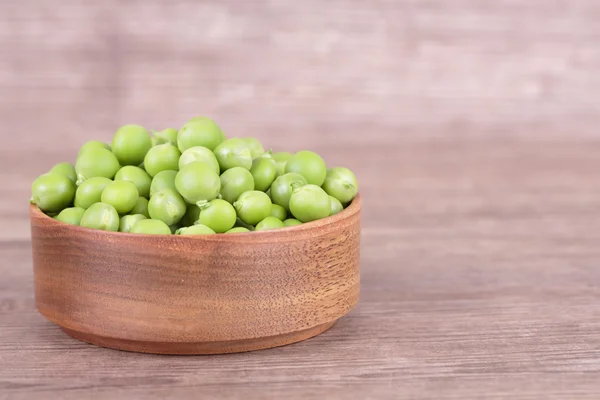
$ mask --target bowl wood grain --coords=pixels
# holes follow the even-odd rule
[[[75,338],[101,346],[131,351],[167,354],[209,354],[238,352],[269,348],[297,342],[322,333],[353,308],[359,299],[360,220],[361,200],[358,196],[347,209],[332,217],[293,227],[276,230],[226,235],[189,236],[167,235],[142,235],[92,230],[59,222],[45,215],[34,205],[30,209],[36,306],[41,314]]]

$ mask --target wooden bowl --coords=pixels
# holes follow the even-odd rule
[[[318,221],[279,230],[223,235],[192,236],[140,235],[94,230],[66,224],[48,217],[34,205],[30,209],[36,306],[39,312],[74,338],[100,346],[130,351],[167,354],[210,354],[240,352],[269,348],[297,342],[322,333],[353,308],[359,297],[360,198],[358,196],[349,207],[337,215]]]

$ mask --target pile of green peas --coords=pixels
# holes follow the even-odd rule
[[[89,141],[81,147],[75,165],[66,162],[58,164],[33,182],[31,202],[58,221],[93,229],[143,234],[166,234],[197,235],[221,233],[235,233],[284,228],[324,218],[339,213],[354,199],[359,190],[355,174],[347,168],[339,167],[327,169],[324,160],[311,150],[294,153],[265,151],[261,143],[255,138],[227,138],[218,125],[208,117],[196,117],[187,122],[181,129],[168,128],[151,135],[143,126],[126,124],[117,130],[110,145],[99,141]]]

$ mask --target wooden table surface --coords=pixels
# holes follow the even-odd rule
[[[502,142],[411,143],[391,148],[377,145],[345,151],[341,159],[357,165],[364,202],[362,241],[362,296],[359,306],[327,333],[296,345],[245,354],[198,357],[177,357],[134,354],[93,347],[71,339],[35,312],[32,294],[32,271],[29,239],[3,239],[0,249],[0,398],[131,399],[193,398],[197,393],[217,398],[258,398],[399,399],[427,398],[446,399],[480,398],[501,399],[597,399],[600,392],[600,246],[600,178],[600,143],[576,141],[550,142]]]
[[[600,193],[600,7],[597,0],[466,0],[274,1],[248,0],[60,1],[0,1],[0,384],[0,399],[163,399],[167,398],[276,399],[590,399],[600,399]],[[314,149],[332,165],[346,165],[357,172],[364,204],[361,259],[362,291],[359,306],[324,335],[291,346],[245,354],[203,357],[174,357],[134,354],[93,347],[68,338],[34,310],[27,202],[32,180],[56,162],[71,160],[84,140],[109,139],[119,125],[135,122],[154,129],[177,125],[197,113],[215,117],[230,136],[254,136],[278,150]]]

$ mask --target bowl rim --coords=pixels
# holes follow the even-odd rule
[[[73,225],[54,219],[41,211],[38,206],[34,204],[30,204],[30,221],[37,217],[49,226],[61,227],[76,232],[85,232],[97,234],[116,239],[121,238],[163,238],[178,238],[185,240],[223,241],[230,242],[236,239],[267,238],[280,237],[287,234],[293,234],[304,233],[335,224],[349,219],[361,211],[361,197],[359,192],[349,206],[337,214],[321,219],[293,226],[270,230],[245,232],[229,234],[194,235],[156,234],[143,234],[129,233],[114,231],[105,231]]]

